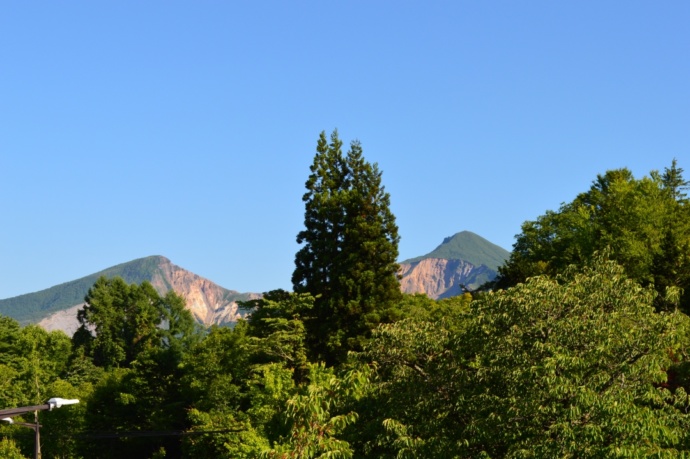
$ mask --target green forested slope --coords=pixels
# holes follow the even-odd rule
[[[469,231],[462,231],[450,237],[445,238],[442,244],[428,254],[403,261],[400,263],[413,263],[428,258],[457,259],[466,261],[476,266],[484,265],[495,271],[500,266],[508,259],[510,252]]]
[[[353,171],[378,189],[380,175],[354,157],[345,171],[339,154],[322,154],[339,145],[335,134],[330,145],[321,140],[308,187],[319,181],[333,186],[330,195],[306,203],[309,250],[300,252],[302,271],[317,266],[302,292],[272,291],[242,305],[253,313],[233,327],[197,328],[183,298],[171,291],[162,296],[150,283],[134,284],[102,277],[90,288],[78,331],[70,339],[61,331],[50,332],[0,316],[0,407],[32,406],[52,396],[81,400],[79,404],[39,414],[43,439],[42,452],[44,458],[150,459],[157,458],[382,458],[665,458],[690,457],[690,301],[684,292],[690,291],[690,202],[685,194],[689,186],[677,164],[637,181],[628,170],[608,171],[573,202],[524,224],[509,261],[500,270],[506,287],[435,300],[425,295],[404,295],[395,302],[372,295],[372,254],[365,249],[377,246],[376,218],[358,218],[369,215],[389,216],[389,212],[352,212],[373,209],[341,179]],[[19,422],[36,420],[31,414],[0,425],[0,457],[31,457],[34,439]],[[132,278],[138,271],[155,270],[156,257],[118,266],[104,274]],[[464,257],[478,263],[472,253],[450,250],[463,238],[455,236],[434,252],[436,256]],[[352,254],[348,271],[335,271],[333,252]],[[378,204],[386,208],[388,195],[379,193]],[[394,269],[393,256],[377,261]],[[334,248],[322,241],[348,243]],[[319,296],[337,300],[318,304]],[[167,273],[166,259],[157,259]]]
[[[35,322],[48,315],[83,302],[84,297],[90,288],[101,275],[110,278],[118,276],[123,278],[128,283],[140,283],[146,280],[150,280],[160,268],[161,261],[166,259],[160,256],[150,256],[114,266],[99,272],[36,292],[0,300],[0,314],[11,317],[23,324]]]

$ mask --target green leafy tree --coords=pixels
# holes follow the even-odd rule
[[[188,412],[191,404],[184,383],[185,370],[181,363],[181,355],[172,347],[156,347],[140,352],[128,368],[110,368],[86,400],[84,423],[91,435],[105,434],[105,438],[94,441],[87,440],[81,443],[79,450],[84,457],[119,458],[123,457],[147,459],[164,450],[168,457],[182,457],[182,440],[175,433],[187,430],[190,426]]]
[[[268,440],[253,427],[249,418],[241,412],[232,413],[215,411],[207,412],[191,409],[189,415],[192,425],[190,429],[190,435],[184,439],[185,457],[196,458],[239,459],[257,458],[261,452],[269,448]]]
[[[683,178],[683,169],[677,166],[677,159],[673,159],[672,164],[670,168],[665,168],[665,170],[661,177],[664,189],[668,191],[672,198],[678,201],[685,201],[687,196],[686,191],[690,185],[690,183]]]
[[[385,324],[376,329],[372,339],[358,357],[376,369],[371,394],[365,398],[354,408],[360,415],[360,420],[347,439],[354,445],[363,457],[405,457],[410,454],[414,457],[452,457],[455,449],[447,435],[460,435],[460,430],[449,421],[453,418],[458,399],[462,398],[467,375],[463,374],[462,369],[467,362],[453,350],[452,340],[458,336],[450,331],[462,328],[467,319],[459,317],[455,320],[443,319],[431,321],[408,318],[392,324]],[[414,456],[421,450],[427,455]]]
[[[425,294],[418,293],[414,294],[403,294],[403,297],[398,306],[401,313],[401,320],[408,319],[420,322],[436,322],[445,321],[445,323],[458,325],[463,322],[461,319],[468,313],[470,304],[473,298],[472,293],[466,292],[461,295],[454,296],[449,298],[437,299],[430,298]]]
[[[181,355],[172,348],[157,347],[141,352],[128,368],[113,368],[107,372],[87,399],[85,422],[89,430],[96,434],[103,433],[113,435],[100,441],[84,441],[81,450],[84,457],[118,458],[123,457],[147,459],[160,450],[165,450],[169,457],[180,457],[182,449],[181,438],[173,434],[189,429],[188,411],[192,401],[186,397],[187,393],[183,385],[184,369],[181,365]],[[148,435],[153,432],[161,432],[157,435]],[[103,451],[104,442],[109,446]]]
[[[185,440],[185,452],[195,457],[255,457],[288,432],[288,423],[284,415],[287,401],[295,395],[298,383],[305,383],[309,370],[305,341],[306,331],[302,319],[309,316],[314,300],[310,295],[276,290],[264,294],[262,298],[243,303],[244,307],[254,309],[248,321],[239,321],[233,329],[212,327],[205,339],[196,345],[183,363],[185,370],[184,383],[192,403],[189,417],[192,432],[217,431],[215,435],[193,435]]]
[[[384,408],[378,417],[384,428],[374,445],[400,457],[680,457],[688,451],[688,396],[683,388],[669,389],[667,371],[682,352],[688,320],[684,313],[656,313],[653,306],[655,291],[629,280],[620,266],[598,255],[581,270],[570,268],[558,278],[539,276],[508,290],[487,294],[472,302],[466,325],[453,332],[442,323],[425,323],[407,320],[383,327],[375,335],[366,353],[378,369],[376,396],[367,402]]]
[[[314,299],[311,295],[292,293],[281,290],[275,290],[264,294],[262,298],[243,303],[244,307],[254,309],[248,320],[248,333],[251,337],[254,351],[253,356],[254,363],[282,362],[287,368],[293,369],[296,383],[304,382],[307,370],[308,359],[306,344],[307,331],[304,323],[312,318]]]
[[[14,441],[5,437],[0,440],[0,457],[7,459],[26,459],[26,456],[22,455],[21,451]]]
[[[184,387],[188,393],[185,397],[193,401],[193,407],[201,411],[209,411],[213,410],[233,412],[244,406],[244,390],[246,383],[250,376],[250,361],[252,354],[248,336],[246,323],[240,321],[234,329],[214,326],[203,340],[196,344],[185,357],[182,363],[185,374],[183,378]]]
[[[306,330],[302,320],[311,317],[314,301],[312,295],[276,290],[265,294],[263,298],[243,304],[254,308],[248,322],[240,321],[234,329],[213,327],[206,338],[195,347],[183,364],[186,373],[184,380],[193,401],[189,415],[192,435],[185,439],[185,453],[195,457],[322,457],[350,457],[353,452],[347,441],[340,438],[346,428],[355,422],[357,415],[348,405],[348,401],[356,399],[365,387],[364,370],[336,373],[335,368],[309,363],[305,344]],[[212,430],[214,435],[204,435]]]
[[[48,332],[37,325],[29,325],[22,328],[17,345],[17,350],[20,359],[21,373],[15,383],[20,385],[27,396],[30,404],[41,404],[54,395],[47,392],[48,386],[64,374],[67,367],[71,346],[69,337],[61,331]]]
[[[73,337],[73,344],[78,348],[83,348],[88,356],[92,357],[96,365],[106,367],[129,367],[140,353],[156,348],[175,348],[178,353],[185,347],[189,347],[198,337],[198,330],[190,312],[185,309],[184,299],[172,291],[161,297],[150,283],[144,282],[140,285],[127,283],[120,277],[110,279],[101,276],[85,296],[85,306],[77,313],[81,325]]]
[[[579,195],[572,202],[563,204],[558,211],[548,211],[534,221],[525,222],[513,248],[510,258],[504,266],[500,267],[496,287],[503,288],[514,286],[531,276],[546,274],[554,275],[562,272],[570,265],[584,266],[596,251],[610,249],[612,258],[624,267],[627,275],[644,285],[653,285],[660,294],[655,301],[658,309],[670,308],[674,300],[667,297],[667,290],[674,287],[690,291],[690,259],[687,255],[690,244],[690,209],[683,192],[687,183],[682,177],[683,170],[677,166],[675,161],[662,175],[654,171],[647,177],[637,180],[628,169],[611,170],[597,177],[588,191]],[[687,311],[690,306],[690,296],[685,295],[681,301],[681,307]]]
[[[80,442],[79,433],[86,429],[85,416],[88,401],[93,391],[93,386],[89,383],[75,386],[63,379],[56,379],[45,389],[49,397],[58,396],[64,398],[81,400],[78,404],[49,411],[44,411],[39,414],[41,426],[42,448],[42,456],[46,458],[80,458]],[[25,451],[30,451],[33,446],[32,442]]]
[[[21,334],[21,328],[18,322],[10,317],[0,316],[0,405],[8,407],[19,406],[29,402],[23,389],[16,381],[22,371],[23,366],[21,362],[22,355],[19,351],[18,346]]]
[[[179,437],[167,435],[157,436],[133,436],[130,432],[181,431],[188,427],[187,410],[191,402],[185,397],[183,360],[190,350],[201,338],[197,327],[182,298],[172,291],[161,297],[150,283],[128,284],[120,278],[109,279],[100,277],[85,297],[86,304],[77,314],[82,325],[72,339],[75,348],[68,366],[68,379],[79,383],[92,384],[99,374],[89,360],[106,371],[98,381],[89,396],[84,416],[88,428],[96,432],[127,434],[124,438],[108,438],[109,447],[102,451],[102,445],[94,442],[82,442],[81,450],[85,457],[116,457],[147,458],[165,453],[172,457],[181,455],[181,442]]]
[[[262,458],[294,458],[305,459],[329,457],[346,459],[353,457],[354,451],[348,442],[340,438],[347,427],[354,424],[358,418],[358,414],[348,409],[349,402],[360,399],[367,393],[369,386],[369,373],[366,367],[349,370],[338,376],[332,368],[326,368],[321,364],[310,364],[309,373],[309,383],[302,386],[299,391],[286,402],[286,409],[283,414],[289,426],[289,432],[273,444],[273,448],[263,452]]]
[[[15,319],[5,316],[0,316],[0,363],[7,363],[13,356],[15,347],[20,335],[20,325]]]
[[[254,457],[270,445],[263,430],[264,417],[257,418],[247,413],[254,403],[251,395],[250,382],[253,377],[252,362],[255,350],[248,335],[248,324],[242,320],[233,328],[213,326],[203,340],[195,344],[182,363],[184,371],[183,382],[185,393],[184,397],[191,401],[188,415],[190,436],[185,437],[183,447],[187,457],[243,458]],[[267,400],[262,400],[268,421],[275,410]],[[269,378],[263,386],[267,391],[273,386]],[[290,380],[292,373],[286,370],[284,376]],[[200,432],[214,432],[208,435]]]
[[[310,340],[308,344],[314,356],[331,364],[343,361],[348,350],[360,348],[374,327],[393,318],[395,306],[401,297],[397,275],[398,229],[390,209],[390,198],[381,183],[381,173],[376,164],[370,164],[363,158],[361,145],[355,140],[346,154],[342,153],[342,142],[335,130],[328,142],[324,131],[320,134],[316,153],[306,185],[307,191],[303,197],[305,204],[305,229],[298,233],[297,242],[303,245],[295,257],[295,268],[292,278],[294,292],[309,293],[315,297],[313,319],[306,322]]]
[[[62,379],[66,374],[71,345],[69,337],[61,331],[49,332],[36,325],[21,327],[11,319],[0,320],[0,334],[3,338],[0,355],[0,385],[0,406],[9,408],[23,406],[44,404],[51,397],[79,398],[86,393],[77,390],[70,384]],[[16,435],[17,444],[26,455],[30,455],[34,447],[33,435],[27,435],[27,428],[20,426],[2,426],[0,434]],[[46,438],[67,434],[69,430],[64,423],[55,423],[51,421],[61,415],[53,413],[41,413],[40,418],[43,425],[41,432]],[[72,442],[68,440],[60,445],[52,444],[45,449],[46,458],[58,451],[62,454],[71,451]],[[71,406],[67,411],[74,415],[72,425],[80,425],[82,417],[78,408],[72,411]],[[35,422],[33,412],[14,418],[18,422]]]
[[[558,279],[536,278],[511,292],[489,295],[475,305],[473,312],[476,318],[469,333],[482,350],[479,359],[475,360],[476,380],[483,381],[490,389],[479,397],[486,404],[480,410],[482,423],[478,430],[493,436],[485,442],[494,451],[505,451],[512,457],[626,457],[659,454],[673,455],[685,446],[688,417],[673,405],[686,406],[689,400],[683,390],[674,394],[660,387],[667,379],[666,370],[673,364],[673,355],[683,347],[678,332],[687,326],[687,318],[679,313],[659,314],[654,312],[653,303],[656,295],[652,289],[641,287],[627,277],[621,267],[601,257],[595,257],[592,263],[580,272],[571,269]],[[490,429],[491,420],[502,419],[500,431]]]

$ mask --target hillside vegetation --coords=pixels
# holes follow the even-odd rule
[[[329,140],[322,132],[306,186],[305,219],[293,280],[295,293],[276,289],[243,305],[254,312],[232,328],[215,326],[202,331],[177,293],[160,294],[151,284],[99,277],[88,291],[73,338],[0,316],[0,404],[8,407],[34,405],[54,396],[80,399],[80,404],[40,413],[41,432],[44,458],[346,458],[678,458],[690,456],[690,323],[687,293],[690,289],[690,205],[685,195],[687,185],[677,164],[638,180],[626,169],[605,172],[576,200],[525,224],[493,290],[435,300],[420,294],[402,294],[397,287],[397,229],[379,169],[364,161],[360,144],[354,142],[344,154],[336,131]],[[1,449],[17,459],[33,453],[33,438],[20,423],[0,425]]]
[[[131,284],[139,284],[146,281],[151,282],[161,295],[174,288],[166,270],[173,266],[167,258],[160,256],[150,256],[117,265],[87,276],[33,293],[26,294],[11,298],[0,300],[0,314],[13,318],[23,324],[35,323],[55,312],[60,311],[82,303],[90,287],[101,277],[112,279],[118,277]],[[236,301],[245,301],[256,296],[225,289],[218,288],[220,292],[217,301],[227,304]]]
[[[484,265],[495,271],[508,259],[510,252],[469,231],[463,231],[444,239],[443,243],[427,254],[402,261],[401,263],[410,264],[428,258],[454,259],[463,260],[478,266]]]
[[[120,264],[90,275],[36,292],[26,294],[11,298],[0,300],[0,313],[13,318],[23,324],[36,322],[51,313],[65,309],[84,302],[84,296],[99,277],[104,276],[108,278],[119,277],[129,283],[138,283],[152,279],[155,273],[159,268],[161,256],[151,256]]]

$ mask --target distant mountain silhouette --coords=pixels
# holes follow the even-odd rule
[[[74,307],[83,303],[86,294],[100,276],[111,278],[119,276],[128,283],[138,283],[148,281],[162,294],[172,289],[185,298],[188,308],[199,321],[208,325],[215,323],[234,322],[242,312],[237,310],[237,302],[261,296],[253,293],[241,293],[221,287],[208,280],[174,265],[164,256],[150,256],[114,266],[90,275],[36,292],[0,300],[0,314],[14,318],[22,324],[37,323],[51,315]]]
[[[428,254],[412,258],[401,262],[408,264],[428,258],[453,259],[458,259],[463,260],[477,266],[484,265],[495,271],[508,259],[510,252],[469,231],[462,231],[450,237],[445,238],[441,244]]]
[[[424,293],[433,298],[445,298],[462,294],[464,288],[472,290],[495,278],[497,274],[497,269],[508,259],[510,252],[469,231],[463,231],[445,239],[437,248],[425,255],[409,259],[400,263],[401,289],[407,293]]]
[[[59,328],[69,333],[75,329],[77,311],[81,306],[88,291],[100,276],[111,278],[119,276],[128,283],[150,282],[162,295],[172,289],[185,299],[187,307],[198,321],[206,325],[235,323],[238,318],[246,316],[249,312],[238,307],[238,302],[260,297],[259,293],[242,293],[224,288],[202,277],[178,267],[162,256],[149,256],[114,266],[78,279],[35,292],[0,300],[0,314],[14,318],[23,325],[40,322],[42,326],[51,329]],[[445,239],[439,246],[427,254],[400,262],[401,288],[404,292],[413,293],[422,292],[433,298],[442,298],[462,294],[464,288],[473,289],[496,277],[498,268],[510,256],[508,251],[469,231],[463,231]]]

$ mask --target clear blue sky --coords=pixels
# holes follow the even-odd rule
[[[638,178],[669,165],[674,157],[690,173],[690,1],[588,1],[146,1],[4,2],[0,11],[0,280],[0,299],[40,290],[137,258],[158,254],[229,289],[258,292],[291,287],[297,233],[302,229],[304,208],[301,200],[319,132],[337,128],[345,142],[361,140],[366,159],[379,164],[400,230],[400,259],[426,254],[453,233],[468,229],[509,250],[522,224],[572,199],[605,170],[628,166]]]

